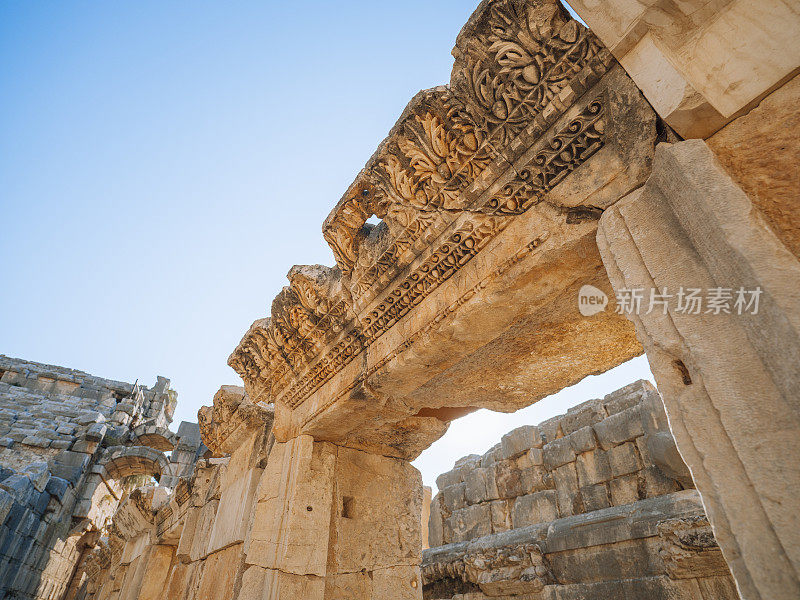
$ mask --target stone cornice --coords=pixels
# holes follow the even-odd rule
[[[450,85],[421,92],[414,97],[386,138],[325,221],[322,234],[333,250],[337,267],[294,267],[289,274],[290,283],[273,302],[271,317],[256,321],[229,358],[229,364],[241,375],[253,402],[276,402],[293,410],[370,346],[432,292],[478,254],[512,220],[543,200],[550,190],[603,146],[606,136],[604,100],[591,101],[559,130],[553,126],[615,62],[593,35],[551,0],[507,0],[482,3],[460,34],[453,52],[455,59]],[[519,170],[512,167],[537,143],[539,150]],[[376,227],[366,222],[374,215],[383,221]]]

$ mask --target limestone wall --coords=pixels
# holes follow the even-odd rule
[[[61,599],[71,583],[77,565],[97,541],[125,493],[121,484],[128,475],[153,475],[165,486],[175,486],[179,477],[191,471],[200,443],[197,425],[183,423],[178,435],[168,430],[177,399],[166,378],[159,378],[153,388],[95,377],[84,372],[0,356],[0,597],[23,599]],[[171,460],[165,456],[163,450],[173,450]]]
[[[579,404],[566,414],[535,425],[522,426],[503,436],[502,441],[482,456],[472,455],[460,459],[453,470],[439,476],[436,481],[440,491],[432,501],[429,540],[431,546],[466,541],[478,537],[614,506],[618,506],[692,487],[691,479],[671,441],[658,392],[647,381],[638,381],[600,399]]]
[[[647,381],[638,381],[600,399],[583,403],[563,415],[536,425],[516,428],[483,456],[471,455],[458,460],[454,469],[436,479],[440,490],[432,502],[428,536],[432,547],[424,552],[422,567],[426,600],[505,598],[567,599],[648,597],[678,600],[735,600],[738,596],[686,468],[676,450],[658,392]]]
[[[214,409],[201,409],[200,418],[204,440],[208,443],[211,456],[199,460],[190,475],[181,478],[170,494],[161,493],[164,488],[139,488],[123,500],[98,548],[84,557],[66,600],[154,600],[164,598],[175,600],[227,600],[239,597],[240,591],[246,584],[246,544],[251,544],[254,510],[260,484],[268,491],[269,485],[262,477],[272,442],[271,429],[273,409],[251,404],[240,387],[224,386],[215,397]]]

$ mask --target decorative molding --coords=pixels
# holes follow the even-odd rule
[[[281,402],[293,410],[367,348],[480,251],[516,217],[543,200],[555,186],[598,151],[605,144],[606,100],[597,97],[557,130],[552,128],[613,63],[611,56],[587,29],[572,19],[555,0],[496,0],[482,3],[460,34],[453,53],[456,59],[450,86],[420,92],[409,104],[394,127],[323,224],[323,235],[333,251],[337,267],[294,267],[289,274],[290,283],[274,300],[270,317],[255,321],[229,359],[229,363],[242,377],[252,402]],[[373,215],[383,221],[377,226],[367,223]],[[530,159],[521,157],[532,148],[539,148]],[[511,176],[499,189],[496,181]]]

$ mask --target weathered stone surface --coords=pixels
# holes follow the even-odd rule
[[[531,597],[552,600],[598,600],[612,598],[666,598],[681,600],[738,600],[738,596],[707,524],[699,497],[695,491],[686,491],[637,502],[630,506],[605,508],[586,515],[573,516],[426,550],[423,555],[422,572],[426,598],[440,599]]]
[[[482,4],[458,37],[450,88],[432,88],[417,95],[323,225],[323,232],[335,255],[337,267],[297,266],[289,272],[289,285],[275,298],[269,319],[257,319],[229,359],[254,402],[276,402],[275,439],[284,442],[301,434],[374,453],[412,459],[445,431],[448,421],[482,406],[507,411],[523,406],[640,352],[627,324],[611,311],[584,320],[573,300],[584,283],[609,292],[592,238],[600,211],[643,181],[648,173],[656,134],[654,114],[604,48],[554,1],[505,1]],[[503,48],[516,48],[521,64],[507,64]],[[383,221],[375,228],[365,223],[373,214]],[[498,95],[489,103],[488,90]]]
[[[751,112],[738,118],[707,139],[707,143],[727,172],[745,192],[764,217],[776,235],[796,257],[800,255],[800,225],[796,216],[797,189],[800,185],[800,176],[796,167],[800,160],[800,149],[794,134],[800,126],[800,77],[795,76],[792,80],[768,96]]]
[[[506,454],[515,457],[503,459],[495,446],[482,457],[471,455],[457,462],[453,470],[439,476],[438,483],[457,482],[441,489],[434,502],[429,531],[434,532],[439,545],[469,540],[480,532],[497,532],[630,503],[692,487],[691,478],[685,478],[686,469],[672,443],[677,459],[671,455],[667,440],[672,440],[660,395],[649,382],[639,381],[609,395],[601,401],[593,400],[577,406],[565,415],[551,419],[545,428],[537,425],[536,432],[546,429],[560,436],[541,447],[521,452],[527,441]],[[596,443],[594,427],[599,428],[608,441],[610,449],[605,451]],[[527,426],[513,430],[502,439],[509,440],[523,433],[528,437],[532,428]],[[563,419],[569,419],[571,434],[564,436]],[[647,445],[657,447],[663,443],[663,451],[649,452]],[[483,525],[478,522],[478,517],[488,520]],[[587,422],[592,424],[574,428]]]
[[[175,405],[162,399],[168,392],[168,381],[160,379],[156,387],[151,388],[103,379],[78,371],[0,356],[0,431],[6,440],[0,452],[0,595],[27,600],[61,597],[77,592],[78,576],[72,577],[86,548],[92,548],[98,540],[100,530],[114,513],[123,494],[120,485],[109,474],[103,461],[106,453],[101,444],[108,442],[109,432],[121,430],[120,443],[127,442],[128,426],[114,422],[115,407],[125,401],[131,406],[125,416],[139,420],[151,419],[167,426]],[[150,508],[140,509],[151,501],[135,491],[120,510],[117,531],[130,537],[152,524]],[[133,448],[127,456],[126,474],[152,473]],[[138,560],[130,579],[137,582],[147,566],[147,560]],[[142,598],[157,597],[152,590],[163,591],[162,582],[142,589]],[[153,573],[169,568],[169,561],[163,566],[150,565]],[[105,473],[109,480],[104,482],[99,473]],[[163,466],[169,463],[159,452]],[[146,538],[136,557],[147,544]]]
[[[617,288],[700,289],[762,290],[760,310],[738,313],[732,303],[727,312],[692,314],[677,311],[673,303],[665,315],[660,311],[630,315],[647,347],[649,361],[662,393],[673,433],[706,505],[715,533],[744,598],[792,598],[800,594],[800,580],[796,575],[800,561],[800,539],[796,528],[798,472],[794,465],[777,459],[776,447],[782,456],[800,456],[800,423],[796,396],[800,341],[800,263],[775,236],[743,191],[732,181],[704,142],[695,140],[658,146],[653,173],[645,186],[619,202],[602,216],[598,242],[610,275]]]
[[[800,18],[789,2],[771,0],[755,3],[744,0],[711,3],[698,0],[669,4],[615,0],[605,3],[597,3],[590,0],[575,0],[571,5],[620,62],[658,113],[684,138],[706,137],[737,116],[795,72],[800,64],[800,51],[794,41],[800,26]]]

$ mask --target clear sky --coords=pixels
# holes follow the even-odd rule
[[[0,3],[0,317],[0,353],[84,370],[100,376],[151,385],[159,374],[170,378],[180,397],[175,421],[192,420],[221,384],[241,384],[225,360],[252,321],[266,315],[292,264],[333,264],[333,257],[321,235],[321,223],[416,92],[449,81],[455,37],[478,2],[459,0],[384,2],[167,2],[163,1],[63,2],[10,0]],[[516,415],[472,416],[462,420],[418,462],[427,484],[463,454],[485,451],[512,427],[565,411],[567,406],[649,375],[645,360],[640,359]]]

